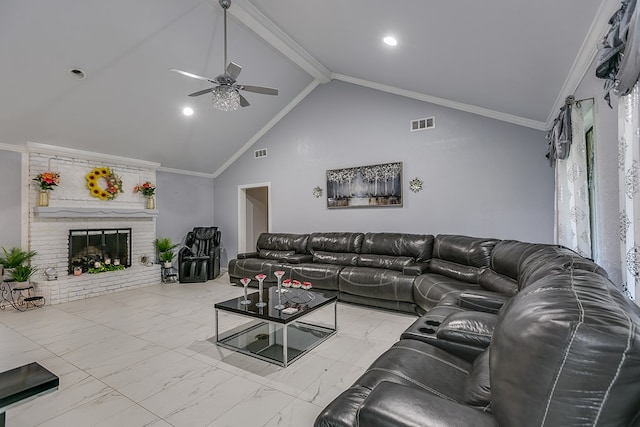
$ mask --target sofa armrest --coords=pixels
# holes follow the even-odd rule
[[[258,252],[248,252],[246,253],[241,253],[237,254],[237,259],[257,258],[258,258]]]
[[[467,311],[463,312],[453,313],[446,317],[437,328],[436,337],[440,339],[463,344],[469,346],[483,349],[489,346],[499,316],[494,314],[475,311]]]
[[[472,310],[485,312],[495,314],[497,314],[504,304],[509,301],[512,297],[507,295],[491,292],[473,291],[475,292],[462,292],[459,296],[459,306]]]
[[[497,427],[497,423],[491,414],[481,412],[477,409],[444,399],[440,397],[420,389],[386,381],[383,381],[370,393],[361,406],[358,415],[359,425],[368,427],[387,426],[430,427],[454,427],[463,426],[486,427]]]
[[[313,256],[312,255],[304,254],[295,254],[283,258],[282,261],[286,262],[290,264],[297,264],[308,263],[312,262],[313,258]]]
[[[429,263],[427,262],[419,262],[415,264],[410,266],[405,266],[402,271],[403,275],[418,276],[422,274],[423,274],[429,270]]]

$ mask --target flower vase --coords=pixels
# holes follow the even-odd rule
[[[284,309],[285,307],[282,303],[281,299],[282,291],[282,278],[284,274],[284,271],[279,270],[275,272],[274,273],[278,280],[277,285],[278,303],[274,308],[278,310]]]
[[[45,207],[49,206],[49,194],[48,190],[42,189],[38,191],[38,194],[37,203],[39,207]]]
[[[155,200],[153,196],[146,196],[145,208],[148,209],[152,210],[155,209]]]
[[[258,274],[256,277],[259,283],[259,292],[258,290],[259,296],[259,301],[260,302],[256,303],[256,307],[264,307],[267,305],[263,300],[263,283],[266,276],[263,274]]]
[[[244,288],[244,300],[239,302],[241,303],[239,304],[246,305],[251,304],[251,302],[248,298],[247,293],[247,287],[251,280],[252,279],[246,278],[244,278],[240,280]]]

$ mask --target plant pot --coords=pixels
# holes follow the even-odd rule
[[[152,210],[155,209],[155,201],[154,197],[150,196],[147,196],[146,199],[145,204],[145,208],[148,209]]]
[[[38,195],[37,201],[37,205],[40,207],[45,207],[49,206],[49,192],[46,190],[39,190]]]
[[[171,268],[172,266],[172,262],[168,261],[163,262],[164,268]]]

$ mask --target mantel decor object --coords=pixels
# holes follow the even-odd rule
[[[142,193],[145,198],[145,208],[151,210],[155,209],[155,201],[154,196],[156,188],[154,184],[149,181],[145,181],[144,183],[135,185],[133,189],[134,194],[139,192]]]
[[[112,200],[119,194],[123,192],[123,186],[121,178],[110,170],[108,167],[96,167],[89,172],[85,177],[87,182],[86,185],[89,190],[91,196],[98,198],[101,200]],[[100,185],[106,183],[104,188]]]
[[[37,174],[33,180],[37,183],[39,190],[37,198],[37,205],[41,207],[45,207],[49,206],[49,191],[51,190],[60,183],[59,173],[55,172],[48,171]]]
[[[37,205],[40,207],[48,207],[49,205],[49,191],[47,190],[42,190],[42,189],[38,191],[37,201]]]

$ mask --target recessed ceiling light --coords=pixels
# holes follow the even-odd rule
[[[189,116],[193,115],[194,111],[191,107],[184,107],[182,111],[185,116]]]
[[[383,38],[383,42],[388,45],[391,46],[395,46],[397,45],[397,41],[395,37],[391,36],[387,36]]]
[[[77,68],[72,68],[74,69],[70,69],[69,72],[70,76],[74,78],[79,80],[84,78],[86,77],[86,73],[81,69]]]

